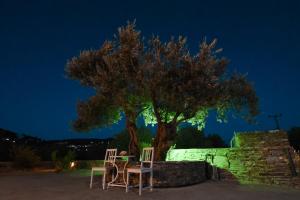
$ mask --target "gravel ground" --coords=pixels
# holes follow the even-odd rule
[[[68,173],[57,174],[53,173],[44,173],[46,174],[4,175],[0,175],[0,200],[84,200],[113,200],[124,199],[128,200],[143,199],[148,199],[165,200],[169,199],[176,200],[187,200],[191,199],[216,200],[232,200],[236,199],[243,200],[277,200],[287,200],[300,199],[300,191],[287,188],[261,186],[255,185],[238,185],[233,183],[221,181],[220,182],[210,181],[200,184],[186,187],[176,188],[171,188],[155,189],[151,192],[147,190],[143,190],[142,197],[138,196],[138,190],[134,189],[125,194],[125,188],[111,188],[108,190],[99,189],[100,183],[96,183],[94,189],[89,189],[89,177],[76,174]],[[96,179],[100,180],[100,177]]]

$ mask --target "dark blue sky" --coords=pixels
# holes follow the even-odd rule
[[[293,126],[300,126],[300,87],[299,80],[300,68],[299,63],[300,53],[300,26],[299,1],[255,1],[187,1],[134,1],[78,1],[29,1],[0,0],[0,127],[22,133],[26,133],[47,139],[54,139],[84,137],[107,137],[120,130],[124,127],[124,122],[111,128],[96,131],[92,134],[80,134],[72,132],[70,126],[71,120],[76,118],[76,104],[78,100],[87,98],[92,92],[65,78],[64,69],[67,59],[79,54],[80,50],[99,47],[105,39],[109,39],[116,31],[118,26],[125,24],[127,20],[137,19],[137,26],[146,37],[158,33],[164,40],[171,35],[175,36],[182,34],[188,37],[189,47],[195,52],[201,39],[205,36],[210,39],[215,37],[219,38],[219,46],[224,48],[223,55],[229,58],[231,62],[229,69],[248,74],[248,78],[253,82],[260,98],[261,115],[259,116],[257,125],[248,125],[240,119],[230,119],[227,124],[216,123],[214,117],[210,117],[206,126],[206,133],[219,133],[227,140],[232,137],[233,131],[260,130],[271,129],[275,127],[274,122],[268,118],[268,114],[282,113],[281,124],[282,128],[287,129]]]

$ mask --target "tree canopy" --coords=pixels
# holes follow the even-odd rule
[[[155,153],[155,159],[160,160],[164,159],[165,154],[176,138],[176,128],[180,123],[185,122],[195,125],[200,129],[204,127],[206,118],[211,110],[216,110],[220,119],[224,120],[228,111],[235,111],[249,121],[258,113],[258,100],[253,87],[244,76],[236,74],[226,75],[226,69],[229,63],[227,59],[219,55],[222,49],[216,47],[217,43],[216,38],[209,43],[205,40],[200,43],[198,51],[192,54],[187,45],[187,38],[180,36],[176,39],[172,37],[166,42],[161,41],[158,36],[154,36],[146,42],[142,37],[140,31],[136,30],[135,23],[128,23],[127,26],[119,28],[118,32],[112,40],[105,41],[100,49],[84,51],[77,57],[72,58],[67,64],[66,71],[69,77],[80,81],[82,85],[94,88],[96,94],[87,101],[78,103],[78,118],[74,123],[74,128],[78,130],[88,130],[110,125],[119,121],[123,112],[126,119],[126,127],[131,139],[129,149],[138,154],[138,143],[136,122],[137,116],[143,116],[147,124],[158,124],[158,130],[154,141]]]
[[[244,116],[247,120],[251,120],[253,116],[258,114],[257,99],[252,85],[247,81],[245,76],[234,74],[230,77],[226,76],[225,72],[228,62],[226,58],[216,56],[222,49],[215,49],[217,40],[214,40],[210,43],[203,41],[200,45],[198,54],[191,55],[186,46],[186,39],[180,36],[177,41],[173,37],[168,43],[163,43],[157,38],[151,39],[146,64],[144,68],[142,69],[147,76],[143,76],[143,83],[150,96],[152,106],[149,106],[147,110],[143,112],[145,120],[147,124],[156,124],[158,120],[167,123],[174,121],[177,125],[182,122],[187,122],[198,126],[200,130],[205,124],[205,119],[208,114],[208,111],[214,109],[218,111],[220,121],[225,118],[225,112],[233,109]]]

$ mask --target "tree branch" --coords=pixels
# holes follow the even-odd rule
[[[180,123],[185,121],[191,118],[192,117],[184,117],[184,118],[177,121],[176,124],[176,125],[180,124]]]
[[[177,120],[177,119],[181,113],[180,112],[176,112],[176,113],[172,121],[173,124],[176,124]]]
[[[153,107],[156,118],[158,123],[161,123],[161,119],[160,112],[159,114],[156,98],[155,93],[152,89],[152,93],[151,91],[152,94],[151,97],[152,97]]]

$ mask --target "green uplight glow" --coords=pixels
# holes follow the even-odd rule
[[[229,167],[228,160],[224,158],[226,158],[226,156],[230,149],[228,148],[212,148],[208,149],[173,149],[168,152],[167,156],[166,161],[205,161],[211,164],[220,168],[227,168]]]
[[[258,131],[253,132],[235,133],[233,139],[231,140],[232,148],[220,148],[198,149],[177,149],[171,148],[168,152],[166,159],[166,161],[205,161],[210,164],[217,167],[223,171],[227,171],[226,175],[231,175],[241,183],[262,184],[270,184],[279,183],[283,177],[277,174],[284,174],[285,178],[290,178],[289,163],[287,153],[285,153],[285,149],[289,148],[287,133],[280,131]]]
[[[238,148],[211,148],[209,149],[170,149],[166,157],[166,161],[205,161],[213,166],[222,169],[229,171],[240,183],[247,183],[247,177],[241,176],[239,175],[248,171],[245,166],[243,159],[240,159],[241,154]],[[240,155],[239,157],[235,156],[230,156],[234,154],[235,155]]]

